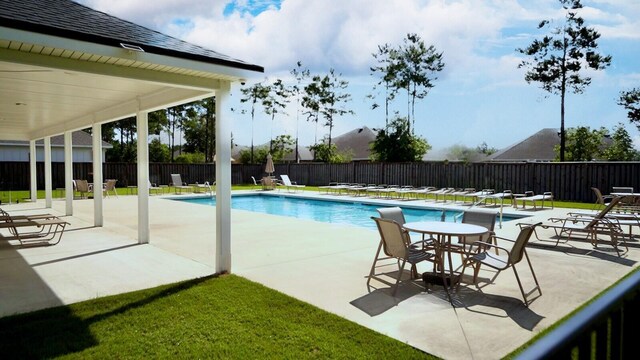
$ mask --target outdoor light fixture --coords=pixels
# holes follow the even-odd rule
[[[125,49],[130,51],[145,52],[140,46],[123,43],[120,43],[120,46]]]

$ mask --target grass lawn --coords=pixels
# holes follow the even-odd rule
[[[403,343],[256,283],[234,275],[223,275],[193,280],[125,294],[107,297],[0,319],[0,352],[2,359],[49,358],[226,358],[245,359],[268,358],[289,359],[312,358],[387,358],[408,359],[433,357]]]
[[[554,206],[560,208],[593,209],[594,203],[587,203],[563,201],[554,201]],[[14,203],[18,200],[22,202],[25,199],[29,199],[29,191],[25,190],[11,191],[11,198]],[[234,185],[231,190],[254,190],[260,188],[253,185]],[[9,203],[9,191],[0,191],[0,203]],[[124,188],[117,188],[119,196],[131,195],[130,189]],[[319,191],[319,188],[314,186],[308,186],[302,189],[305,191]],[[44,199],[45,195],[44,190],[38,190],[38,199]],[[54,198],[57,197],[64,197],[63,193],[54,190],[53,193]],[[172,193],[175,191],[170,186],[168,189],[168,193]],[[537,206],[541,206],[543,202],[537,202]],[[545,202],[545,206],[550,206],[550,202]],[[453,200],[453,197],[449,197],[448,200]]]

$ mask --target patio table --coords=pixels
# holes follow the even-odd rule
[[[451,242],[452,237],[481,236],[489,234],[489,230],[482,226],[465,223],[458,223],[431,221],[415,222],[405,223],[403,226],[406,230],[419,233],[423,235],[431,235],[436,239],[435,244],[435,257],[437,264],[436,268],[438,270],[443,282],[443,286],[447,292],[450,302],[451,300],[447,284],[452,287],[456,281],[454,274],[451,253],[454,252],[459,252],[460,248],[457,246],[453,249]],[[444,258],[446,254],[449,265],[449,274],[447,274],[444,264]]]

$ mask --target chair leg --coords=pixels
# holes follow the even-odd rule
[[[403,274],[405,263],[406,265],[406,260],[404,260],[403,259],[402,264],[399,269],[399,272],[397,277],[396,282],[394,286],[394,291],[393,289],[392,296],[394,296],[394,298],[397,291],[400,280]]]
[[[369,275],[367,282],[367,288],[369,288],[371,279],[374,275],[375,271],[375,267],[378,260],[379,255],[383,245],[383,243],[381,239],[374,259]]]

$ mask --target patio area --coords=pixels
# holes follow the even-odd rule
[[[371,281],[379,289],[368,293],[365,281],[380,239],[376,231],[350,226],[329,224],[237,210],[232,210],[232,268],[234,273],[314,305],[430,353],[448,359],[490,359],[504,356],[603,290],[638,266],[640,251],[637,241],[629,243],[629,253],[620,259],[608,246],[594,251],[588,242],[575,241],[552,248],[553,244],[534,240],[528,251],[543,292],[528,308],[524,307],[513,272],[505,271],[491,284],[482,283],[494,274],[484,270],[480,273],[482,290],[465,283],[453,297],[455,307],[450,304],[442,287],[434,286],[425,293],[419,283],[402,285],[394,299],[387,285]],[[4,243],[0,243],[0,316],[95,298],[213,274],[215,267],[215,208],[154,197],[150,198],[151,244],[139,245],[137,241],[137,196],[104,199],[104,228],[93,227],[93,200],[74,200],[74,216],[65,218],[71,223],[60,244],[49,247],[20,248]],[[4,205],[3,209],[15,214],[51,212],[64,215],[64,201],[53,201],[53,209],[44,209],[44,202]],[[547,209],[529,213],[533,220],[565,215],[566,209]],[[499,236],[514,238],[519,230],[514,221],[496,230]],[[534,287],[527,265],[519,267],[525,290]],[[539,233],[550,236],[551,230]],[[313,195],[324,198],[328,195]]]

